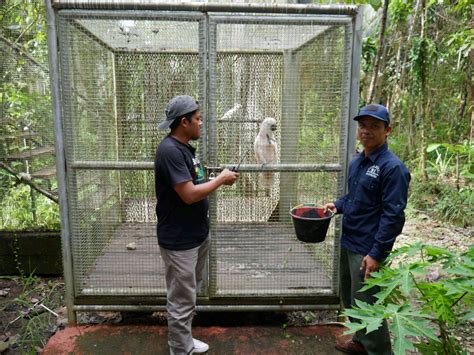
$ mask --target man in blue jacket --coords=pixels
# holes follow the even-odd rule
[[[333,203],[326,204],[325,208],[337,213],[343,214],[341,248],[340,273],[341,297],[344,308],[349,308],[355,304],[354,299],[358,299],[368,303],[375,303],[374,294],[378,292],[377,287],[363,292],[358,292],[363,286],[364,279],[370,277],[370,273],[378,270],[382,261],[386,258],[393,246],[396,238],[401,232],[405,221],[404,210],[406,206],[410,174],[408,170],[396,155],[389,151],[386,140],[391,132],[389,113],[383,105],[371,104],[362,108],[354,120],[358,121],[358,137],[364,149],[350,163],[348,178],[348,194]],[[391,344],[387,325],[385,321],[376,331],[366,334],[364,330],[356,333],[351,341],[337,344],[336,348],[343,352],[350,353],[391,354]]]

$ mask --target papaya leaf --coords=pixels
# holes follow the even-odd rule
[[[379,305],[372,305],[365,302],[361,300],[357,299],[354,300],[357,307],[360,308],[360,309],[373,314],[381,312],[383,312],[384,307]]]
[[[357,299],[355,301],[356,305],[350,309],[346,309],[343,314],[353,319],[357,319],[359,322],[347,322],[346,325],[349,329],[347,332],[347,334],[353,333],[360,330],[366,329],[367,334],[377,329],[381,326],[383,321],[386,314],[384,306],[375,304],[372,305]]]
[[[474,268],[470,267],[469,266],[462,263],[459,263],[455,265],[451,265],[445,269],[446,273],[462,276],[473,278],[474,278]]]
[[[398,282],[395,280],[391,285],[383,288],[378,292],[374,295],[377,299],[376,303],[379,304],[383,303],[394,291],[398,286]]]
[[[436,260],[437,260],[448,257],[452,257],[454,255],[449,250],[442,248],[434,246],[426,246],[425,249],[426,254],[430,257]]]
[[[474,269],[474,255],[466,254],[461,256],[461,260],[466,266]]]
[[[429,308],[435,314],[438,319],[448,323],[452,323],[456,321],[456,316],[453,310],[452,306],[456,299],[457,298],[445,294],[448,292],[441,292],[432,292],[428,295],[425,294],[426,300],[425,309]]]
[[[453,295],[462,294],[466,292],[474,295],[474,279],[470,278],[457,278],[459,279],[455,279],[445,280],[443,283],[444,287],[448,290],[447,291],[446,295]]]
[[[464,320],[469,320],[474,319],[474,309],[471,309],[471,310],[461,318]]]
[[[373,318],[368,322],[367,323],[366,332],[367,334],[380,328],[381,325],[382,327],[383,317],[381,318]]]
[[[394,337],[394,350],[395,354],[405,354],[409,350],[414,350],[414,347],[411,342],[407,341],[405,338],[411,334],[406,328],[403,323],[403,319],[396,314],[392,317],[392,323],[390,326],[390,330]]]
[[[397,312],[393,313],[392,318],[393,322],[390,326],[390,329],[394,337],[394,348],[395,354],[404,354],[409,350],[413,350],[414,348],[411,342],[406,339],[408,337],[424,336],[434,341],[439,341],[433,330],[429,326],[429,321],[423,318],[421,313],[410,309],[411,305],[405,304],[400,307]]]
[[[412,330],[414,336],[423,336],[435,341],[439,342],[439,340],[435,333],[433,329],[429,327],[429,320],[423,318],[421,313],[412,310],[409,305],[405,305],[399,309],[399,313],[398,313],[403,320],[406,326]]]
[[[415,255],[425,248],[425,244],[419,242],[411,245],[405,246],[404,246],[393,251],[392,251],[387,259],[388,260],[390,261],[397,257],[402,255],[410,257]]]
[[[365,328],[365,324],[354,322],[346,322],[345,325],[348,329],[343,332],[343,335],[353,334]]]
[[[442,354],[443,352],[443,348],[441,343],[430,340],[427,343],[423,342],[415,344],[415,347],[423,354]]]

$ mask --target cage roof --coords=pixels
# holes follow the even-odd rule
[[[189,52],[194,53],[199,51],[199,25],[197,21],[187,22],[172,20],[128,19],[91,19],[81,18],[76,21],[83,29],[111,49],[115,51],[150,52]],[[217,29],[217,50],[225,52],[275,52],[296,49],[322,33],[331,26],[317,25],[300,25],[241,23],[219,23]]]

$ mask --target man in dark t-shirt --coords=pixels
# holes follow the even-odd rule
[[[168,342],[171,354],[205,353],[209,348],[207,344],[192,337],[191,325],[196,302],[196,293],[203,279],[206,268],[210,246],[208,216],[208,195],[222,185],[232,185],[240,174],[225,169],[213,180],[206,182],[202,166],[195,155],[195,148],[188,144],[190,140],[197,140],[201,135],[202,117],[198,103],[190,96],[183,95],[172,98],[165,109],[166,119],[159,125],[159,129],[171,129],[170,134],[164,138],[157,148],[155,159],[155,188],[157,200],[156,212],[158,220],[157,233],[161,255],[165,265],[165,275],[167,288]]]

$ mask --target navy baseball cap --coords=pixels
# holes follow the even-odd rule
[[[199,108],[199,104],[195,99],[190,96],[186,95],[180,95],[172,98],[168,103],[165,109],[166,119],[158,125],[158,129],[163,130],[168,129],[175,119],[180,118],[191,112],[195,111]]]
[[[354,117],[354,120],[358,120],[363,117],[366,116],[370,116],[385,122],[390,125],[390,116],[388,111],[386,107],[382,105],[378,104],[369,104],[361,109],[358,115]]]

